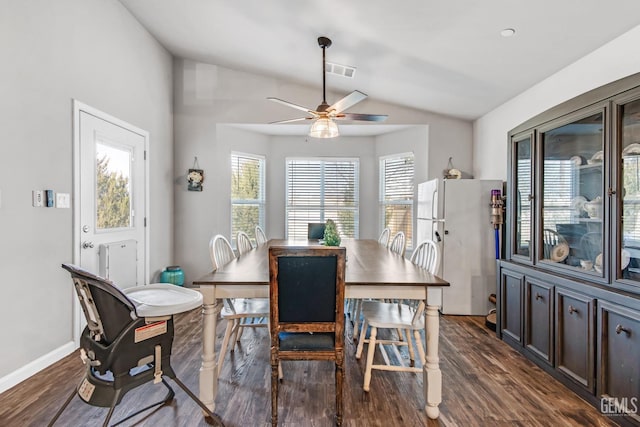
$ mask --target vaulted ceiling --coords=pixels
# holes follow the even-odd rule
[[[123,5],[175,56],[290,80],[321,89],[321,52],[317,43],[317,36],[328,36],[334,43],[327,51],[327,61],[355,67],[355,78],[327,75],[327,87],[336,92],[347,93],[357,89],[377,100],[472,120],[477,118],[611,40],[640,24],[640,2],[636,0],[616,0],[610,3],[599,0],[404,0],[393,2],[386,0],[235,0],[120,0]],[[318,99],[290,101],[314,107]],[[512,37],[502,37],[500,33],[509,27],[516,30]]]

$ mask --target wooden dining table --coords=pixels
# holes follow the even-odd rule
[[[269,298],[269,280],[268,247],[273,246],[300,246],[319,245],[318,241],[272,240],[234,259],[217,270],[207,274],[193,282],[203,296],[203,327],[202,338],[203,348],[199,382],[200,398],[209,409],[214,410],[218,386],[215,344],[217,318],[223,306],[222,298]],[[448,286],[448,282],[415,265],[405,258],[396,254],[374,240],[354,239],[344,239],[341,245],[346,248],[345,298],[385,298],[427,300],[427,294],[430,288]],[[427,306],[425,327],[426,361],[423,367],[425,410],[428,418],[438,419],[442,393],[442,377],[439,365],[438,349],[439,331],[439,306]]]

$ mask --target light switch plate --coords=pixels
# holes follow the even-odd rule
[[[57,193],[56,196],[56,207],[59,208],[70,208],[70,194],[68,193]]]
[[[42,190],[33,190],[32,193],[32,203],[33,207],[43,207],[44,205],[44,191]]]

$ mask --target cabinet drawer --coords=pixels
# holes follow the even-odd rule
[[[501,332],[503,336],[507,336],[521,344],[522,340],[523,327],[522,316],[523,292],[524,275],[503,270],[501,276],[501,294],[500,317]]]
[[[526,348],[538,356],[551,365],[553,364],[553,301],[554,297],[553,290],[553,286],[531,279],[525,281],[526,292],[525,307],[525,326],[524,343]]]
[[[595,341],[594,326],[594,298],[561,288],[556,288],[556,365],[558,370],[569,378],[582,386],[590,392],[594,392],[594,356],[595,352],[594,345]]]
[[[633,397],[640,398],[640,312],[614,305],[604,301],[599,301],[598,344],[598,353],[600,357],[600,363],[598,367],[598,396],[612,398],[618,402],[630,402]],[[636,415],[638,422],[640,417]]]

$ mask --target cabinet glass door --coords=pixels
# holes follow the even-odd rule
[[[515,186],[514,203],[513,226],[514,244],[513,253],[519,255],[530,258],[531,250],[532,215],[532,181],[531,177],[532,163],[532,151],[531,136],[514,142],[514,180]]]
[[[618,277],[640,281],[640,99],[620,106],[619,124],[620,130],[622,162],[621,160],[622,208],[620,218],[622,232],[621,239],[621,246],[618,250],[620,259]]]
[[[538,253],[538,259],[544,262],[601,276],[604,268],[603,243],[603,143],[604,113],[600,112],[542,132],[542,171],[541,211]]]

